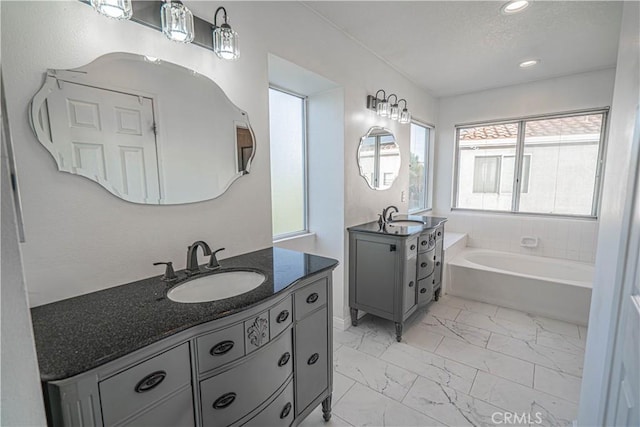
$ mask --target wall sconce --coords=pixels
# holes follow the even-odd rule
[[[104,16],[115,19],[122,20],[129,20],[132,16],[132,7],[131,0],[91,0],[91,4],[96,11]]]
[[[407,103],[405,99],[402,99],[397,102],[399,103],[403,101],[404,101],[404,108],[400,114],[399,121],[399,123],[406,124],[410,123],[411,121],[411,114],[409,110],[407,108]]]
[[[222,59],[233,60],[237,60],[240,54],[238,44],[238,35],[231,27],[228,23],[228,18],[226,10],[224,7],[219,7],[214,14],[213,39],[213,49],[217,56]],[[217,20],[217,16],[221,10],[223,13],[224,23],[218,27]]]
[[[218,57],[224,59],[235,59],[239,58],[238,35],[228,23],[228,17],[225,8],[219,6],[214,16],[214,24],[193,15],[191,11],[178,0],[78,0],[81,2],[90,5],[102,15],[121,20],[127,19],[162,32],[171,40],[184,43],[191,43],[215,52]],[[219,26],[217,24],[217,14],[223,10],[224,23]]]
[[[163,5],[161,9],[161,21],[162,31],[170,40],[183,43],[191,43],[194,38],[194,28],[193,15],[191,11],[183,5],[181,1],[175,0],[167,0]]]
[[[384,90],[378,90],[375,96],[369,95],[367,97],[367,108],[376,112],[380,117],[388,117],[392,120],[398,120],[399,123],[406,124],[411,122],[411,114],[407,108],[407,101],[403,98],[399,100],[396,94],[392,94],[387,98]],[[404,108],[400,111],[399,104],[400,102],[404,102]],[[379,92],[382,92],[382,99],[378,98]],[[390,99],[395,96],[395,100],[393,103]]]

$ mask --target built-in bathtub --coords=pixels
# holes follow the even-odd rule
[[[467,248],[447,263],[449,281],[447,293],[458,296],[524,311],[530,313],[586,326],[588,320],[594,267],[590,264],[558,259],[502,252],[485,249]]]

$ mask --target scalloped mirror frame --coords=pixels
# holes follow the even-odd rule
[[[374,190],[382,191],[391,188],[398,176],[401,164],[401,157],[399,145],[397,144],[395,136],[392,131],[386,128],[378,126],[374,126],[369,129],[367,133],[361,137],[357,153],[357,160],[360,174],[370,188]],[[391,165],[390,172],[394,174],[392,180],[388,185],[384,185],[384,176],[381,175],[380,165],[377,172],[375,169],[375,164],[380,164],[380,157],[379,148],[374,147],[374,155],[378,157],[377,160],[374,156],[374,167],[372,178],[370,175],[371,171],[367,169],[362,153],[367,139],[373,136],[385,136],[389,135],[393,137],[393,144],[397,153],[397,161],[395,165]]]
[[[238,178],[249,173],[256,150],[255,137],[246,112],[238,108],[214,81],[196,72],[170,62],[129,53],[117,52],[101,56],[86,65],[70,70],[47,69],[43,85],[33,98],[29,107],[30,124],[38,140],[54,159],[59,171],[81,176],[95,182],[120,199],[133,203],[157,205],[187,204],[214,199],[225,193]],[[107,127],[100,117],[100,105],[82,101],[84,110],[72,111],[70,98],[52,101],[65,86],[88,93],[99,91],[101,102],[113,96],[120,102],[143,105],[146,116],[126,106],[116,105],[113,111],[121,115],[114,128],[119,131],[106,134],[129,137],[146,135],[145,143],[129,144],[127,139],[119,140],[119,152],[108,154],[114,147],[83,139],[88,128],[101,131]],[[189,97],[184,99],[170,92],[182,86],[194,86]],[[110,173],[107,158],[117,158],[116,168],[122,172]],[[79,125],[79,134],[71,135],[71,114]],[[84,153],[91,167],[84,167],[78,163]],[[126,180],[111,177],[128,173],[128,186],[121,183]],[[198,146],[206,152],[186,149],[188,143],[192,148]],[[65,142],[59,135],[67,135],[74,143]],[[211,104],[194,104],[194,100],[205,100]],[[55,103],[64,106],[51,113]],[[182,85],[176,85],[174,79],[184,79]],[[192,138],[199,135],[216,136],[208,138]],[[64,120],[60,119],[62,110],[66,110]],[[133,87],[136,80],[141,87]],[[133,68],[136,73],[128,74]]]

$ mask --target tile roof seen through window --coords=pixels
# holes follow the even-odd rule
[[[601,130],[603,114],[588,115],[565,117],[551,119],[531,120],[525,122],[525,137],[538,137],[568,135],[599,134]],[[472,141],[477,140],[506,139],[517,139],[518,127],[517,123],[507,123],[505,124],[487,125],[460,129],[460,140]]]

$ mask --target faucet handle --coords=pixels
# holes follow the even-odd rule
[[[178,277],[175,272],[172,265],[172,262],[157,262],[152,264],[155,266],[158,265],[166,265],[165,273],[164,274],[161,279],[161,280],[166,281],[172,281],[177,279]]]
[[[220,265],[216,257],[216,254],[221,251],[225,250],[225,248],[219,248],[211,253],[210,259],[206,267],[206,268],[210,270],[214,270],[220,268]]]

